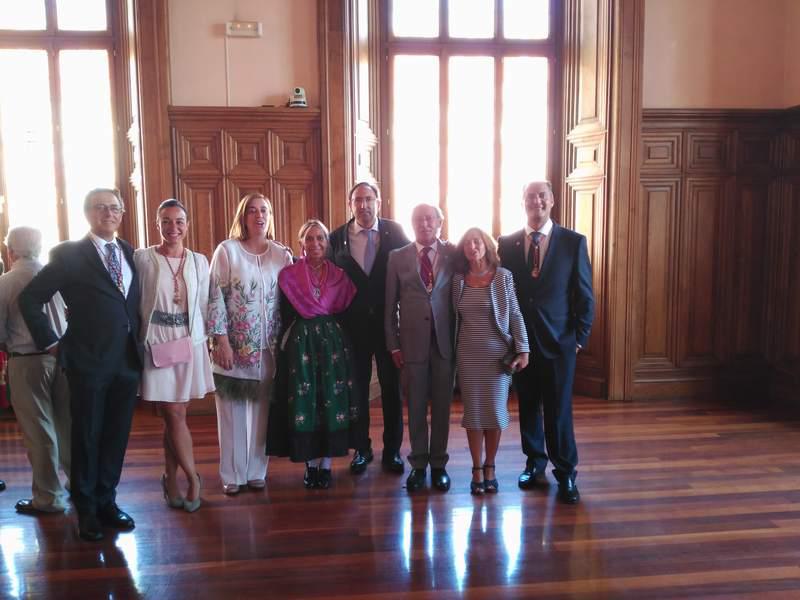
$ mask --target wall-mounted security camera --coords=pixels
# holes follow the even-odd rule
[[[306,93],[304,88],[300,87],[294,87],[289,98],[288,107],[307,107]]]

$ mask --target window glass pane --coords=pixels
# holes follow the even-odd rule
[[[449,36],[453,38],[493,38],[495,25],[494,0],[451,0],[448,5]]]
[[[394,197],[394,216],[404,228],[408,237],[413,238],[410,215],[414,206],[423,201],[439,205],[439,59],[435,56],[415,56],[399,55],[394,57],[392,91],[393,96],[392,151],[392,186]]]
[[[116,186],[114,135],[111,107],[108,54],[107,50],[66,50],[59,53],[60,68],[62,132],[69,234],[69,239],[77,239],[85,235],[87,225],[83,210],[83,200],[88,190],[97,187],[112,187]]]
[[[503,9],[503,25],[504,37],[510,39],[546,39],[549,35],[549,0],[504,0]]]
[[[55,183],[52,123],[47,52],[40,50],[0,50],[0,81],[12,81],[16,84],[0,86],[0,132],[3,148],[3,169],[6,191],[6,205],[9,227],[24,225],[35,227],[41,231],[43,238],[42,258],[46,260],[49,249],[59,241],[57,219],[57,201]]]
[[[56,7],[58,28],[64,30],[94,31],[107,29],[106,0],[57,0]]]
[[[448,140],[448,176],[447,207],[448,237],[455,243],[469,227],[478,226],[491,234],[492,226],[494,136],[494,61],[492,57],[452,57],[449,62]]]
[[[526,219],[522,204],[522,186],[529,181],[546,179],[548,136],[547,132],[548,112],[548,63],[545,57],[510,57],[503,60],[503,108],[501,132],[502,153],[501,176],[501,234],[508,234],[522,227]]]
[[[439,0],[392,0],[392,31],[395,37],[439,37]]]
[[[46,30],[46,16],[44,0],[0,0],[0,30]]]

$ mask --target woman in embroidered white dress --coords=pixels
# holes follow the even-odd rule
[[[274,241],[274,221],[271,201],[259,193],[250,193],[243,197],[238,206],[228,238],[218,246],[212,257],[208,325],[209,334],[214,336],[213,368],[216,387],[216,405],[220,450],[220,474],[225,494],[237,494],[243,485],[256,490],[265,488],[268,459],[265,452],[267,420],[275,368],[274,354],[280,322],[278,299],[278,273],[293,260],[288,249]]]
[[[145,361],[142,382],[143,400],[159,402],[165,425],[164,437],[165,469],[162,479],[164,497],[170,507],[193,512],[199,508],[201,482],[195,466],[191,434],[186,421],[186,413],[189,399],[202,397],[215,390],[207,345],[206,325],[209,273],[208,259],[201,254],[189,251],[182,245],[188,229],[187,209],[178,200],[170,199],[162,202],[157,211],[157,225],[162,239],[159,245],[135,251],[134,258],[140,282],[142,337],[145,341]],[[188,482],[188,489],[185,496],[181,493],[177,478],[178,466],[183,471]]]

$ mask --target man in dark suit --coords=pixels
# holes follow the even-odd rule
[[[353,441],[356,450],[349,469],[355,474],[363,473],[374,457],[370,440],[369,389],[372,372],[372,357],[376,360],[384,423],[382,465],[388,472],[403,474],[404,465],[399,453],[403,436],[403,418],[398,375],[386,346],[383,323],[386,273],[386,268],[389,252],[410,243],[400,225],[388,219],[378,218],[381,202],[378,188],[371,183],[359,182],[350,190],[349,203],[353,218],[330,234],[329,253],[331,260],[346,272],[357,288],[357,293],[344,318],[345,327],[353,345],[356,365],[357,382],[361,396],[358,418],[352,429]]]
[[[549,217],[555,201],[549,181],[534,181],[525,186],[523,196],[528,225],[523,230],[500,238],[498,248],[503,266],[512,272],[531,347],[531,360],[529,366],[513,377],[518,396],[522,448],[527,458],[526,467],[518,479],[519,488],[526,489],[547,485],[545,470],[549,459],[555,467],[553,473],[559,484],[559,500],[569,504],[577,503],[580,497],[575,481],[578,457],[573,428],[572,392],[577,352],[587,343],[593,318],[594,306],[591,269],[585,236],[555,224]]]
[[[139,308],[140,292],[130,244],[116,237],[125,210],[122,199],[117,190],[100,188],[89,192],[85,198],[84,211],[90,226],[90,233],[80,241],[61,243],[52,250],[49,262],[20,294],[19,305],[37,347],[55,354],[66,373],[70,390],[72,419],[70,493],[77,511],[80,537],[94,542],[103,538],[102,526],[128,530],[134,528],[134,520],[116,505],[116,490],[122,469],[142,367],[143,347],[139,338]],[[60,292],[67,306],[68,322],[67,331],[60,340],[51,327],[42,308],[56,292]]]

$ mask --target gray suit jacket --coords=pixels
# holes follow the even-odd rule
[[[430,354],[431,327],[433,326],[438,350],[442,357],[451,358],[453,354],[452,340],[453,323],[451,297],[451,285],[453,273],[453,245],[440,241],[438,271],[436,275],[432,292],[428,293],[419,274],[416,246],[413,242],[390,253],[387,268],[385,317],[384,324],[388,351],[402,350],[405,362],[418,362],[427,361]]]

